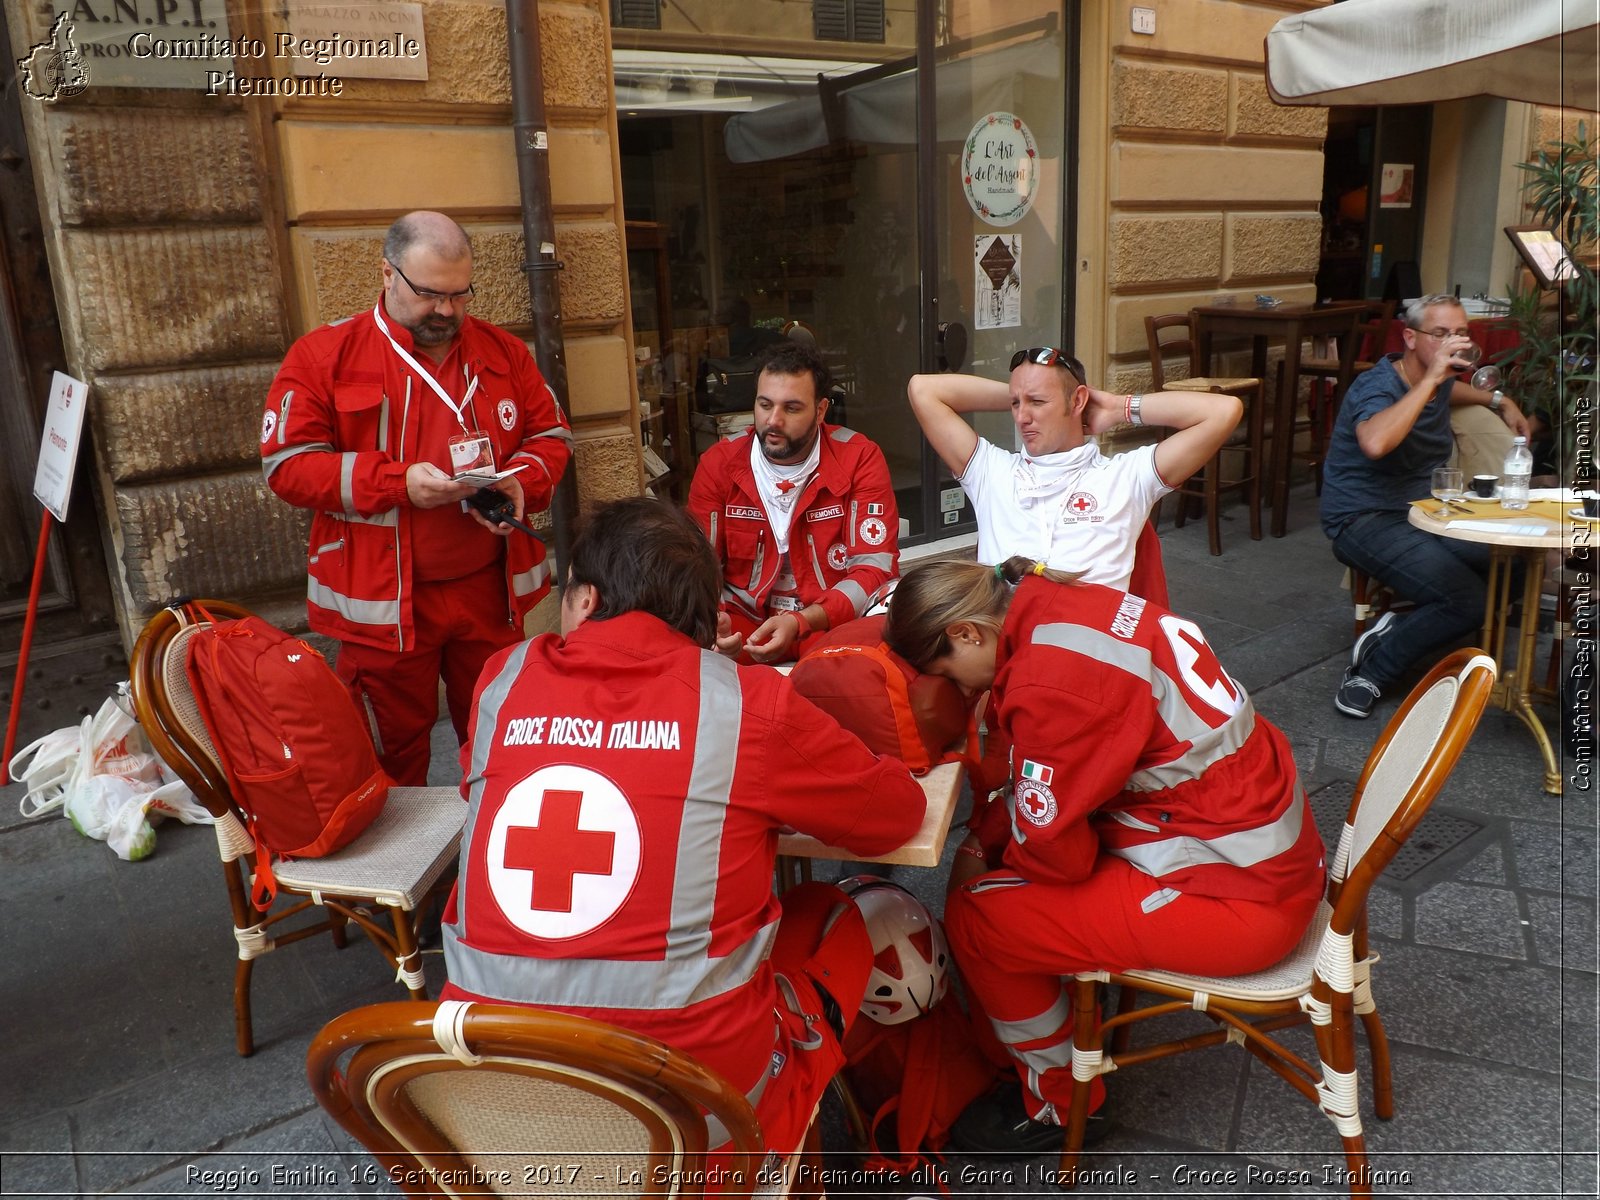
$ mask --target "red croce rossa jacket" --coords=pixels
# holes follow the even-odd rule
[[[802,495],[790,529],[789,558],[802,604],[820,604],[833,628],[862,614],[874,592],[897,574],[899,518],[887,465],[879,446],[845,427],[823,424],[819,468]],[[780,574],[780,556],[750,467],[752,429],[719,442],[701,456],[691,486],[687,508],[713,544],[723,569],[725,602],[758,622],[770,615],[766,605]]]
[[[312,331],[294,343],[270,388],[260,436],[263,467],[270,488],[288,503],[313,510],[308,553],[308,610],[310,629],[337,639],[398,651],[413,648],[411,510],[404,475],[418,456],[418,406],[443,402],[394,352],[370,311]],[[466,394],[469,373],[480,380],[467,412],[475,427],[491,434],[499,468],[526,464],[518,476],[528,513],[546,508],[572,450],[569,426],[524,343],[495,326],[467,315],[458,334],[459,344],[438,379],[457,402]],[[515,533],[506,540],[507,596],[512,623],[516,626],[550,589],[543,543]],[[386,316],[389,331],[406,351],[417,354],[408,331]]]
[[[1087,876],[1101,852],[1121,857],[1177,892],[1271,902],[1321,895],[1324,851],[1285,736],[1256,713],[1246,692],[1225,673],[1197,625],[1130,594],[1097,585],[1063,584],[1029,578],[1020,583],[1003,625],[991,711],[1012,746],[1011,838],[1004,851],[1006,866],[1037,882],[1073,882]]]

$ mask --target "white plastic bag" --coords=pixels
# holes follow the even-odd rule
[[[37,817],[61,807],[76,829],[88,837],[105,841],[122,860],[138,861],[154,851],[155,836],[150,817],[175,816],[186,824],[211,823],[211,817],[181,781],[175,778],[151,750],[134,718],[114,699],[107,699],[93,717],[86,717],[78,728],[57,730],[34,743],[14,757],[9,767],[13,778],[29,784],[20,806],[23,816]],[[33,761],[21,766],[31,752]],[[118,690],[125,695],[126,683]]]

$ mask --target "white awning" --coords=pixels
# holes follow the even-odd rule
[[[1600,82],[1597,77],[1597,39],[1600,35],[1600,0],[1346,0],[1323,8],[1282,18],[1266,37],[1267,84],[1276,102],[1292,105],[1390,105],[1433,102],[1482,95],[1590,110],[1600,108]]]

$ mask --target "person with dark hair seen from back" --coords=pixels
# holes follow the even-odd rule
[[[1011,1053],[1019,1081],[971,1104],[953,1129],[959,1148],[1038,1153],[1059,1149],[1072,1089],[1071,975],[1082,970],[1156,968],[1222,976],[1267,968],[1294,948],[1315,913],[1324,888],[1323,848],[1286,737],[1256,713],[1245,690],[1227,674],[1196,624],[1121,590],[1083,583],[1030,559],[1014,557],[996,566],[937,559],[909,569],[898,584],[884,633],[889,646],[921,670],[949,678],[971,694],[991,688],[990,721],[1013,746],[1008,826],[966,839],[957,856],[945,917],[949,940],[969,991]],[[1090,1104],[1099,1108],[1104,1092],[1097,1082]]]
[[[720,441],[699,458],[687,506],[710,540],[723,570],[723,605],[717,648],[755,662],[776,663],[795,659],[806,637],[862,615],[874,594],[898,572],[899,515],[887,465],[880,448],[860,434],[825,422],[832,379],[815,347],[786,340],[769,349],[758,373],[753,427]]]
[[[542,543],[465,505],[480,486],[455,479],[465,458],[510,474],[492,485],[511,503],[516,521],[548,506],[571,453],[571,430],[524,341],[466,312],[474,297],[472,248],[464,229],[443,213],[414,211],[393,222],[382,244],[380,296],[370,310],[316,329],[294,342],[269,389],[259,441],[263,469],[270,488],[287,503],[311,510],[308,562],[308,626],[340,642],[335,669],[374,726],[380,762],[397,784],[426,785],[441,678],[456,738],[466,737],[469,699],[483,664],[494,651],[523,637],[523,620],[550,589]]]
[[[641,496],[598,508],[575,540],[561,607],[561,631],[518,644],[491,659],[479,683],[462,767],[467,810],[458,881],[443,918],[448,998],[531,1005],[581,1014],[658,1038],[694,1056],[752,1099],[769,1148],[783,1154],[797,1147],[825,1086],[842,1061],[841,1041],[860,1004],[872,963],[871,942],[858,911],[830,884],[806,884],[775,899],[772,887],[778,833],[789,826],[864,856],[902,845],[921,826],[924,792],[897,759],[876,757],[773,671],[738,664],[712,651],[723,579],[711,547],[685,511]]]
[[[1011,359],[1008,382],[950,373],[912,376],[907,388],[911,407],[930,444],[967,493],[978,523],[978,560],[991,564],[1019,554],[1040,558],[1052,568],[1080,573],[1086,581],[1127,588],[1135,568],[1135,546],[1155,503],[1202,467],[1239,424],[1243,407],[1235,397],[1212,393],[1164,391],[1144,395],[1111,393],[1089,386],[1084,366],[1067,351],[1050,346],[1019,350]],[[1121,424],[1166,426],[1175,431],[1158,443],[1106,457],[1091,438]],[[980,437],[965,418],[967,414],[1009,410],[1023,449],[1007,452]]]
[[[1406,309],[1403,352],[1387,355],[1353,381],[1344,397],[1325,453],[1320,511],[1322,527],[1337,560],[1368,575],[1414,605],[1407,613],[1384,612],[1357,639],[1333,703],[1339,712],[1361,720],[1370,715],[1378,699],[1414,665],[1428,661],[1481,626],[1484,615],[1490,546],[1438,536],[1409,525],[1409,503],[1430,496],[1432,470],[1445,466],[1452,450],[1452,409],[1470,406],[1497,414],[1513,435],[1528,436],[1528,422],[1510,396],[1476,390],[1455,375],[1466,366],[1453,357],[1470,345],[1467,316],[1458,298],[1436,293],[1412,302]]]

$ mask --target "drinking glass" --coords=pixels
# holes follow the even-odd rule
[[[1464,480],[1463,473],[1460,469],[1448,467],[1435,468],[1432,473],[1431,490],[1433,497],[1442,503],[1460,499],[1464,493]]]
[[[1475,343],[1469,343],[1467,347],[1454,351],[1451,355],[1451,364],[1458,369],[1471,369],[1482,359],[1482,349]]]
[[[1472,387],[1480,391],[1491,392],[1500,387],[1503,377],[1500,368],[1492,363],[1478,368],[1471,378],[1470,383]]]

